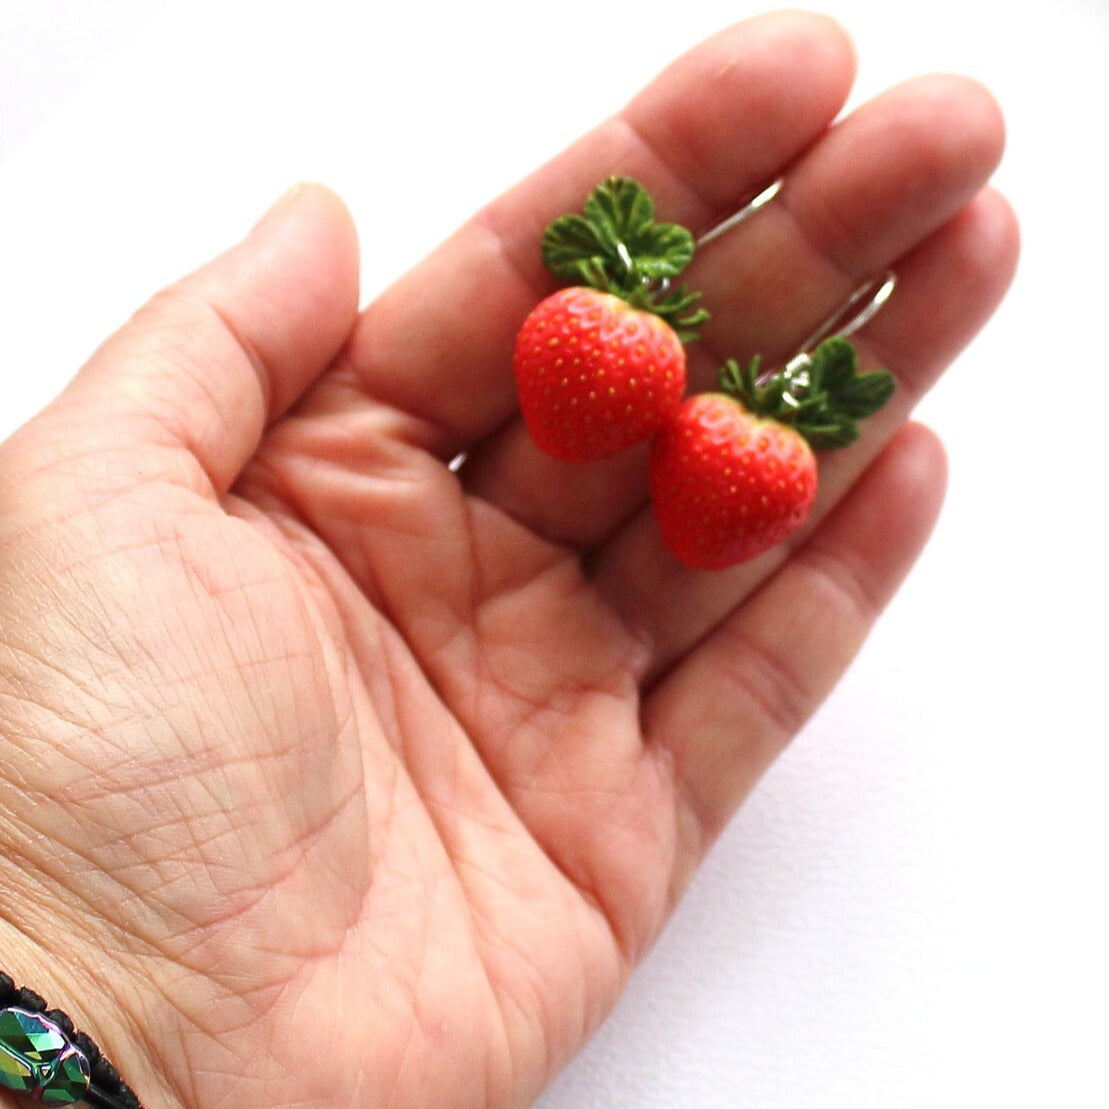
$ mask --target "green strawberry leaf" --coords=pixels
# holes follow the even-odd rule
[[[655,313],[665,320],[675,331],[680,341],[684,343],[694,341],[699,337],[697,329],[710,318],[708,311],[702,307],[694,307],[702,294],[697,291],[690,291],[684,284],[675,289],[667,287],[644,286],[626,297],[632,305]]]
[[[841,391],[837,399],[840,410],[857,419],[863,419],[877,411],[886,404],[894,392],[895,386],[892,375],[882,371],[859,375],[849,386]]]
[[[763,407],[763,399],[758,381],[761,357],[756,354],[747,365],[742,365],[733,359],[728,359],[720,371],[718,378],[718,386],[721,391],[738,400],[753,414],[759,414]]]
[[[553,222],[547,228],[542,239],[542,254],[545,264],[555,275],[573,280],[580,280],[589,269],[602,267],[605,259],[605,250],[592,224],[579,215],[566,215]]]
[[[859,373],[855,348],[848,340],[837,336],[823,342],[813,354],[811,374],[814,383],[820,381],[820,390],[826,393],[828,406],[854,419],[862,419],[871,415],[887,403],[895,389],[894,379],[888,371],[882,370]]]
[[[815,450],[839,449],[848,446],[858,438],[860,429],[856,422],[846,418],[820,423],[813,422],[797,428]]]
[[[819,376],[826,384],[826,388],[834,388],[841,383],[848,381],[857,374],[857,358],[855,349],[851,341],[835,335],[821,343],[812,355],[810,372],[814,379]]]
[[[583,215],[564,215],[550,224],[543,235],[542,254],[545,265],[556,276],[618,295],[639,308],[656,313],[672,325],[684,342],[696,338],[696,328],[709,317],[703,307],[690,311],[700,294],[689,292],[684,286],[671,290],[670,281],[686,269],[695,254],[695,242],[691,232],[677,224],[655,222],[653,200],[639,184],[629,178],[611,177],[596,187],[585,202]]]
[[[692,260],[695,248],[693,237],[685,228],[673,223],[660,223],[651,225],[634,238],[625,239],[628,250],[634,262],[634,272],[642,279],[652,281],[675,277],[685,270]]]
[[[619,265],[631,270],[635,265],[631,247],[646,233],[653,223],[653,201],[643,188],[630,179],[614,177],[602,182],[588,197],[584,205],[585,218],[595,230],[599,240],[603,243],[609,256]]]

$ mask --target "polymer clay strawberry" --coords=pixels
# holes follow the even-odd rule
[[[675,558],[695,569],[718,570],[749,560],[776,545],[804,523],[817,491],[816,451],[847,446],[859,436],[859,421],[882,407],[893,393],[893,378],[887,371],[858,372],[855,348],[845,339],[836,337],[823,342],[809,359],[798,360],[785,370],[760,379],[758,357],[743,369],[731,359],[720,373],[719,392],[696,395],[686,400],[652,445],[648,475],[651,500],[664,542]]]
[[[670,284],[688,265],[694,254],[694,237],[678,224],[655,222],[652,199],[640,185],[627,178],[613,177],[601,183],[586,200],[583,215],[567,215],[553,222],[543,234],[542,257],[552,273],[575,283],[544,299],[526,318],[515,340],[514,369],[522,417],[533,440],[543,451],[563,461],[584,462],[602,460],[652,436],[672,418],[681,403],[686,381],[684,342],[690,341],[709,313],[694,307],[700,294]]]

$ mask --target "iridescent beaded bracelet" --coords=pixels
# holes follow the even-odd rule
[[[8,975],[0,971],[0,1088],[22,1093],[46,1104],[67,1104],[81,1102],[110,1109],[142,1109],[139,1100],[90,1037],[76,1029],[70,1017],[58,1009],[49,1010],[42,998],[25,987],[17,987]]]

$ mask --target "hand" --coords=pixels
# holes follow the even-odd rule
[[[1006,204],[984,187],[1002,148],[1001,122],[989,97],[969,81],[930,78],[898,88],[826,131],[847,95],[854,60],[841,32],[822,18],[768,16],[726,32],[679,61],[623,112],[479,215],[440,250],[359,315],[355,232],[338,200],[315,186],[288,195],[238,247],[156,298],[98,351],[63,396],[0,448],[0,936],[4,969],[70,1012],[114,1060],[147,1107],[506,1107],[527,1104],[605,1016],[713,839],[771,760],[833,685],[925,541],[942,497],[943,453],[929,432],[903,424],[914,403],[990,314],[1012,275],[1017,232]],[[696,390],[727,355],[780,357],[871,273],[895,266],[899,290],[858,343],[864,363],[893,369],[900,389],[855,447],[823,462],[819,504],[803,534],[754,563],[716,576],[684,570],[665,555],[644,502],[643,453],[575,469],[539,456],[515,418],[510,363],[514,330],[548,286],[536,250],[542,228],[611,172],[642,180],[663,215],[702,233],[782,172],[788,183],[769,208],[704,249],[689,277],[715,313],[691,369]]]

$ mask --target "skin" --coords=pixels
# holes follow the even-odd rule
[[[944,456],[933,434],[906,422],[914,403],[989,317],[1014,271],[1018,234],[1009,208],[986,184],[1004,145],[1001,117],[986,91],[962,78],[925,78],[892,90],[828,130],[848,93],[855,59],[843,32],[822,17],[769,15],[726,31],[679,60],[614,118],[490,206],[378,300],[359,313],[355,231],[339,200],[314,185],[287,195],[242,244],[155,298],[94,355],[61,397],[0,447],[0,932],[4,969],[74,1015],[152,1107],[526,1106],[604,1018],[719,831],[770,762],[829,691],[924,544],[942,500]],[[820,496],[809,525],[783,548],[721,575],[687,571],[665,556],[645,503],[642,451],[588,468],[561,465],[536,452],[515,416],[510,353],[517,325],[551,286],[536,255],[541,228],[611,172],[642,180],[662,213],[702,233],[783,172],[787,186],[768,209],[707,247],[688,275],[715,314],[690,370],[698,389],[725,355],[784,354],[871,272],[893,265],[901,281],[892,301],[858,338],[863,364],[891,367],[900,388],[855,447],[822,461]],[[445,465],[461,449],[469,459],[458,476]]]

